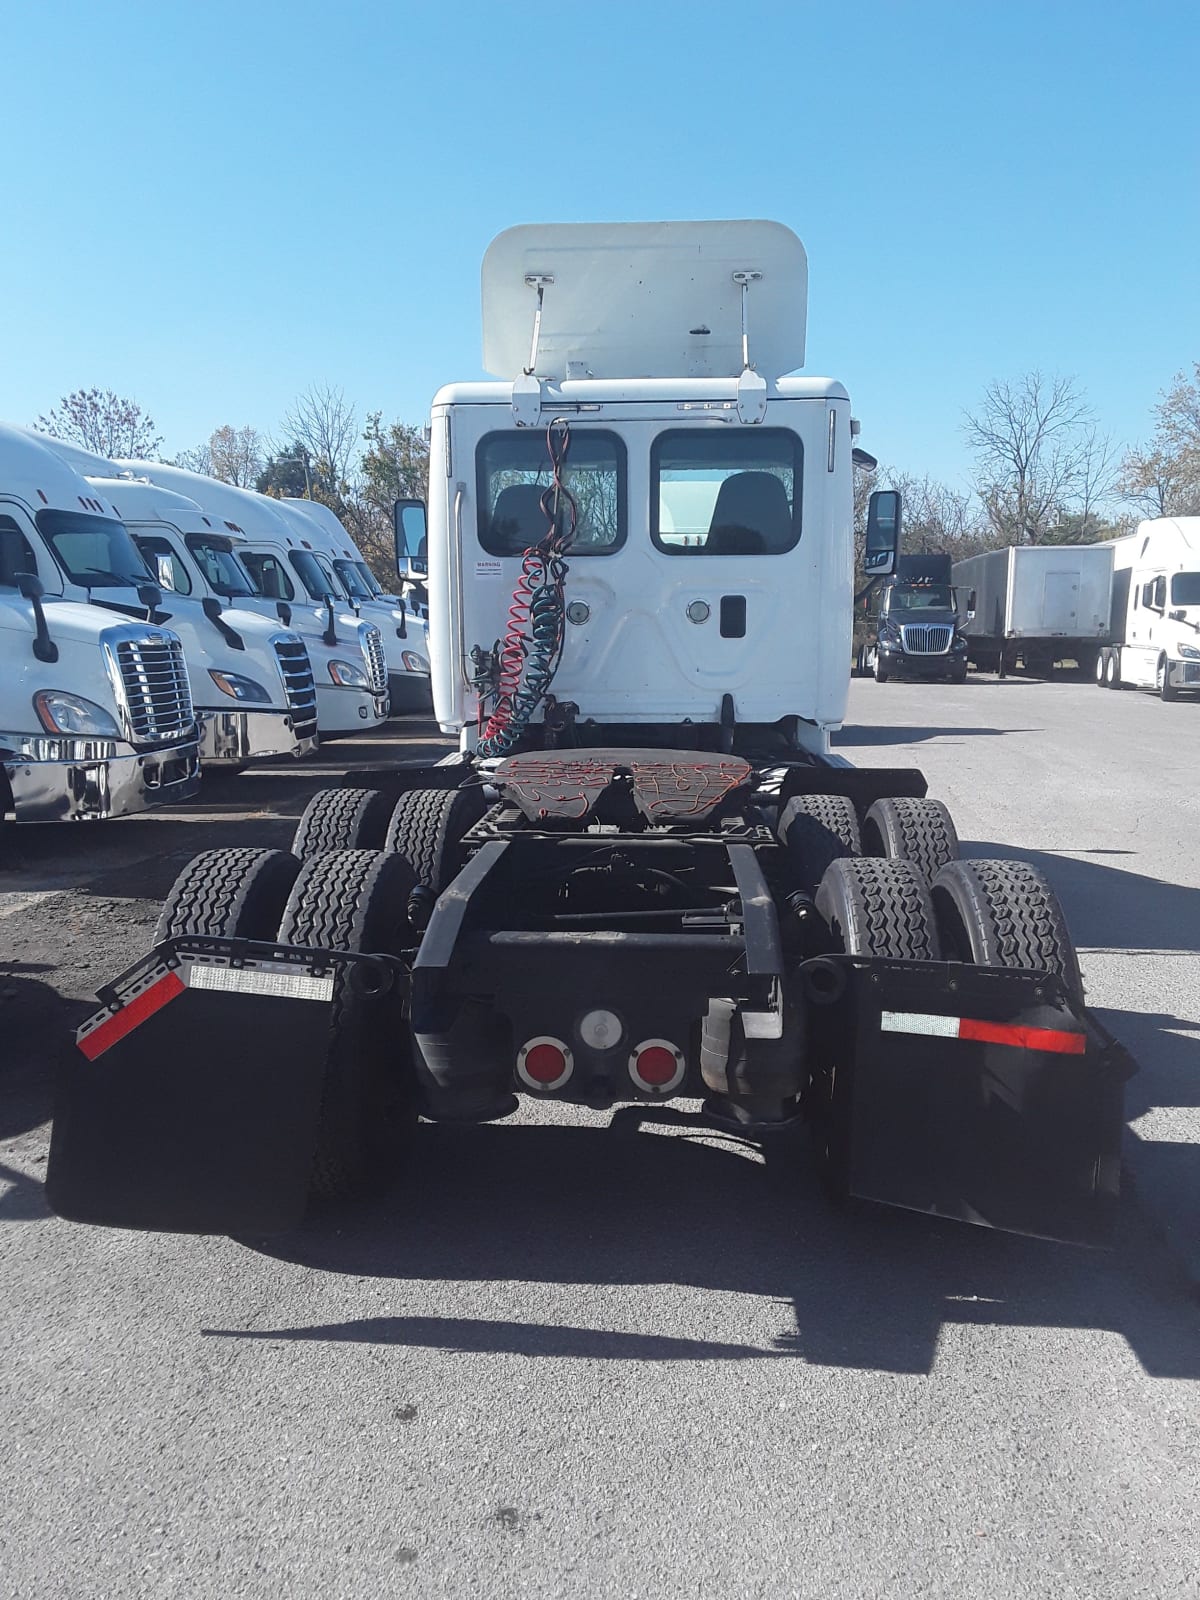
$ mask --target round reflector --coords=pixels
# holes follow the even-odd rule
[[[570,1048],[562,1041],[551,1036],[535,1036],[522,1046],[517,1057],[517,1074],[528,1087],[544,1092],[558,1089],[567,1081],[573,1069],[573,1058]]]
[[[629,1068],[632,1077],[638,1086],[656,1093],[666,1093],[675,1089],[684,1077],[686,1066],[685,1056],[669,1040],[651,1039],[640,1043],[630,1055]]]
[[[620,1020],[615,1013],[605,1009],[596,1009],[585,1014],[579,1024],[579,1034],[584,1043],[594,1050],[606,1050],[620,1043],[623,1033],[623,1028]]]

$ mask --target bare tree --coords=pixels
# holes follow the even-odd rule
[[[343,391],[329,386],[315,386],[299,397],[291,411],[285,416],[282,426],[284,436],[290,441],[301,444],[308,450],[314,473],[331,493],[343,494],[352,481],[359,436],[354,409],[345,399]]]
[[[210,462],[209,471],[213,477],[230,484],[253,488],[263,469],[263,446],[261,436],[253,427],[248,426],[238,429],[227,424],[216,429],[211,436],[207,446]]]
[[[207,476],[213,476],[212,454],[207,442],[198,446],[179,452],[171,464],[177,467]]]
[[[977,463],[977,490],[993,529],[1006,542],[1040,544],[1078,500],[1088,460],[1094,456],[1095,416],[1071,379],[1059,376],[1046,378],[1036,370],[1015,381],[998,380],[987,386],[977,412],[966,414],[964,431]]]
[[[153,420],[136,401],[117,396],[112,390],[77,390],[63,397],[58,407],[36,421],[35,427],[52,436],[75,442],[96,453],[110,458],[154,456],[162,444],[161,436],[157,435]]]

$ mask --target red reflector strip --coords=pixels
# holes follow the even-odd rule
[[[1083,1055],[1086,1051],[1088,1037],[1083,1033],[1017,1025],[998,1024],[975,1019],[950,1017],[936,1014],[905,1013],[885,1011],[881,1016],[881,1031],[959,1039],[1055,1053]]]
[[[80,1050],[92,1062],[185,990],[185,985],[176,972],[167,972],[161,978],[94,1030],[78,1041]]]
[[[1015,1025],[1003,1025],[965,1018],[960,1020],[958,1038],[1054,1053],[1085,1054],[1087,1036],[1081,1033]]]

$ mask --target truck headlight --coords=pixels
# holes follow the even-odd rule
[[[332,680],[337,686],[364,689],[370,688],[369,680],[363,667],[343,660],[335,660],[328,663],[329,674]]]
[[[1178,648],[1181,657],[1188,660],[1200,660],[1200,648],[1184,644],[1181,644]]]
[[[54,734],[107,738],[120,738],[120,730],[114,716],[103,707],[85,698],[56,690],[44,690],[36,693],[33,698],[34,707],[43,726],[49,732]]]
[[[254,680],[244,676],[212,669],[208,673],[216,685],[223,693],[239,701],[269,703],[271,699],[269,690]]]
[[[429,675],[430,671],[429,662],[417,652],[405,649],[402,653],[402,661],[407,672]]]

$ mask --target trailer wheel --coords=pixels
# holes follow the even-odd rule
[[[406,1031],[398,1004],[362,994],[343,978],[335,990],[311,1188],[314,1196],[336,1200],[374,1190],[393,1160],[400,1127],[414,1120]],[[406,910],[412,887],[412,871],[402,857],[369,850],[345,850],[316,857],[304,863],[285,908],[279,930],[279,942],[351,953],[397,954],[412,940]]]
[[[376,790],[330,788],[320,791],[310,800],[300,818],[292,843],[292,854],[302,861],[334,850],[349,849],[381,849],[385,841],[391,809],[388,795]]]
[[[1106,648],[1102,648],[1096,660],[1094,676],[1097,686],[1103,688],[1111,688],[1113,668],[1111,652]]]
[[[1164,654],[1159,657],[1156,670],[1156,691],[1162,701],[1175,701],[1178,697],[1178,688],[1170,683],[1170,672],[1168,659]]]
[[[947,808],[942,802],[931,799],[901,797],[878,800],[869,808],[862,826],[863,855],[911,862],[927,881],[931,881],[939,869],[948,862],[959,858],[960,850],[958,836]]]
[[[1028,863],[1003,859],[953,861],[942,868],[933,880],[932,897],[947,958],[979,965],[1053,973],[1059,976],[1072,996],[1082,1000],[1083,990],[1076,953],[1058,898],[1041,873]]]
[[[859,824],[853,804],[848,797],[837,795],[801,795],[788,800],[779,818],[778,835],[787,850],[791,877],[794,883],[808,892],[814,892],[831,863],[845,857],[858,857],[862,852]]]
[[[483,815],[486,808],[482,786],[472,785],[454,790],[411,790],[401,796],[392,813],[386,837],[386,850],[402,857],[410,864],[415,885],[429,890],[436,898],[456,875],[463,863],[462,837]]]
[[[230,846],[201,853],[186,865],[175,881],[159,915],[154,943],[178,936],[197,935],[274,941],[281,913],[300,869],[300,862],[284,851]]]
[[[940,960],[940,943],[929,889],[917,868],[909,861],[863,858],[835,860],[825,872],[816,895],[816,909],[827,925],[834,940],[845,953],[905,960]]]

